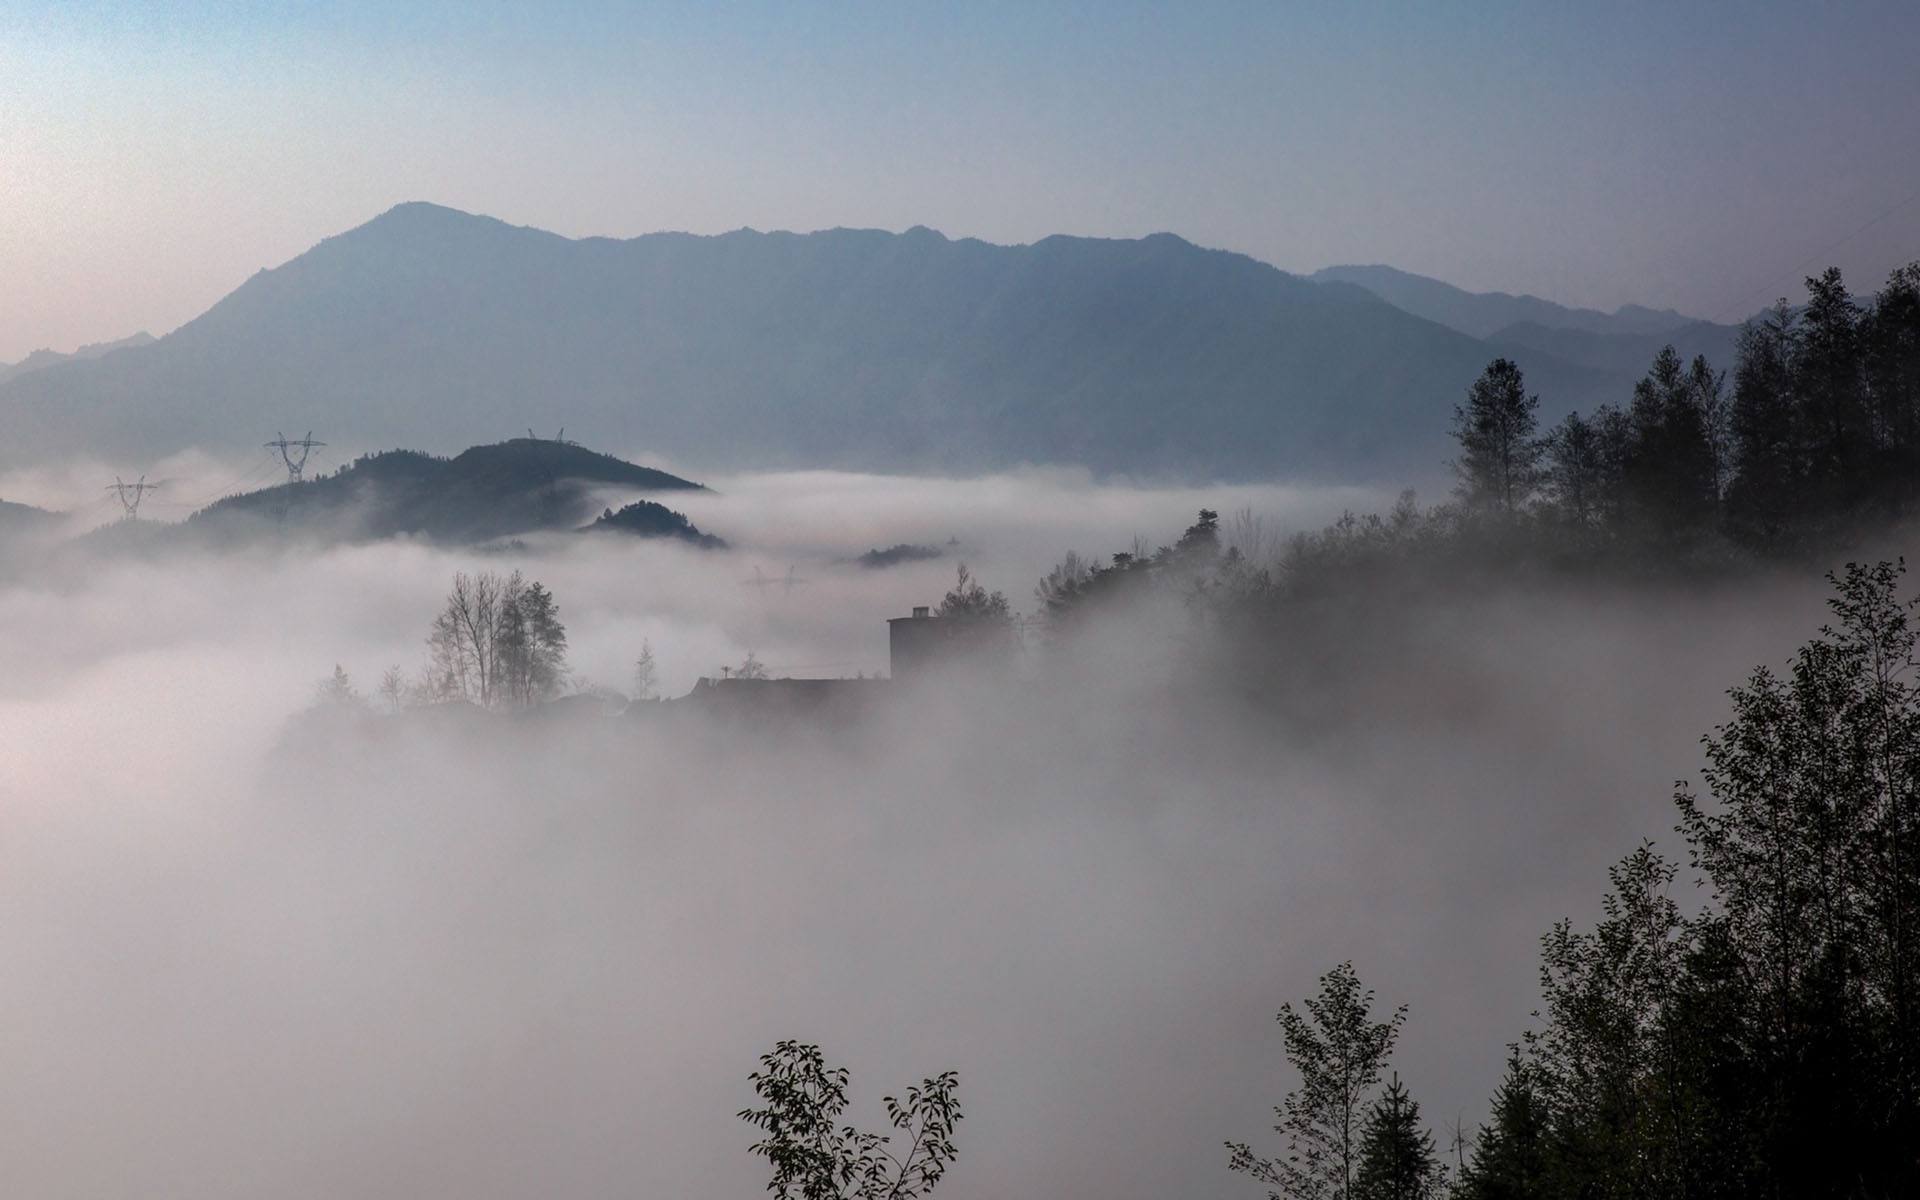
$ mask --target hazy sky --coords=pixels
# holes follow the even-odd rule
[[[426,199],[572,235],[928,224],[951,234],[1021,242],[1059,231],[1129,237],[1165,229],[1301,271],[1340,261],[1386,261],[1477,289],[1525,290],[1584,305],[1656,302],[1723,319],[1745,315],[1819,263],[1837,261],[1868,291],[1897,263],[1920,256],[1920,6],[1912,3],[1214,3],[706,5],[265,4],[85,5],[0,0],[0,358],[179,325],[248,277],[405,199]]]

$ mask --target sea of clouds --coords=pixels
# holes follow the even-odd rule
[[[18,547],[0,575],[0,1062],[0,1152],[21,1195],[188,1197],[746,1195],[764,1183],[738,1119],[755,1057],[782,1036],[817,1041],[854,1069],[855,1119],[877,1123],[879,1095],[954,1067],[967,1113],[946,1195],[1244,1196],[1259,1190],[1225,1171],[1224,1138],[1278,1150],[1271,1111],[1289,1085],[1273,1012],[1341,958],[1412,1017],[1396,1062],[1438,1132],[1475,1121],[1531,1006],[1536,939],[1556,917],[1592,918],[1608,864],[1648,835],[1671,843],[1670,787],[1699,763],[1696,738],[1725,716],[1723,690],[1758,662],[1779,662],[1822,618],[1820,581],[1794,575],[1711,589],[1516,587],[1406,608],[1351,639],[1350,668],[1312,676],[1320,719],[1298,722],[1222,695],[1169,703],[1164,685],[1196,643],[1166,612],[1120,617],[1080,660],[1037,660],[1018,686],[921,690],[854,730],[612,720],[379,720],[343,728],[310,716],[315,684],[338,664],[369,691],[386,666],[420,667],[427,627],[455,571],[519,569],[554,590],[580,679],[624,691],[641,645],[651,645],[668,695],[752,653],[783,675],[884,673],[886,618],[939,600],[960,561],[1029,613],[1033,583],[1069,549],[1093,556],[1172,541],[1201,507],[1262,517],[1257,548],[1391,498],[1357,489],[1139,486],[1042,468],[973,480],[814,472],[707,479],[714,492],[668,500],[733,549],[558,535],[488,552],[406,542],[115,557]],[[99,463],[0,479],[0,496],[74,509],[95,523]],[[249,465],[190,455],[156,470],[177,497],[217,490]],[[871,571],[849,560],[899,542],[938,545],[947,557]]]

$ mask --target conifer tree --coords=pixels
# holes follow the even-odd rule
[[[1368,1110],[1360,1147],[1359,1164],[1353,1187],[1354,1200],[1429,1200],[1444,1193],[1445,1174],[1437,1158],[1431,1133],[1421,1125],[1418,1103],[1411,1098],[1396,1073],[1385,1090]]]
[[[1481,1131],[1470,1163],[1459,1182],[1462,1200],[1535,1200],[1549,1195],[1549,1151],[1551,1134],[1547,1112],[1534,1067],[1521,1056],[1517,1047],[1510,1050],[1506,1073],[1493,1099],[1489,1125]]]
[[[1460,448],[1460,456],[1452,465],[1457,478],[1456,495],[1471,508],[1510,516],[1522,510],[1539,485],[1539,465],[1545,447],[1536,437],[1538,396],[1527,393],[1521,369],[1509,359],[1495,358],[1470,388],[1466,404],[1455,407],[1453,437]]]
[[[1591,528],[1601,521],[1605,470],[1601,432],[1577,412],[1568,414],[1547,437],[1545,480],[1553,506],[1562,520],[1579,529]]]

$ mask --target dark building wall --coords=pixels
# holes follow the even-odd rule
[[[1012,632],[1004,621],[923,615],[926,610],[916,610],[916,616],[889,619],[890,677],[897,681],[911,681],[943,666],[963,664],[974,669],[995,670],[1006,667],[1011,662],[1013,646]]]

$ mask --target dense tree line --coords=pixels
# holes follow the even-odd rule
[[[1806,548],[1860,523],[1908,512],[1920,491],[1920,263],[1895,270],[1880,293],[1864,305],[1849,293],[1837,268],[1806,280],[1807,303],[1796,309],[1784,301],[1743,328],[1731,382],[1702,356],[1684,363],[1670,345],[1659,352],[1625,408],[1608,404],[1589,414],[1572,413],[1549,431],[1538,430],[1538,398],[1528,393],[1519,368],[1506,359],[1494,360],[1455,412],[1457,499],[1466,517],[1530,521],[1550,536],[1671,546],[1717,535],[1754,552],[1773,553]]]
[[[1418,1198],[1445,1194],[1470,1200],[1704,1197],[1886,1197],[1920,1195],[1920,728],[1920,661],[1910,612],[1896,592],[1899,566],[1850,566],[1835,581],[1834,623],[1803,647],[1784,676],[1762,668],[1732,692],[1733,717],[1707,739],[1703,791],[1681,785],[1675,798],[1688,867],[1708,901],[1690,914],[1671,895],[1682,869],[1647,842],[1613,868],[1601,918],[1590,930],[1560,921],[1542,939],[1537,1023],[1514,1043],[1486,1125],[1450,1180],[1400,1081],[1379,1087],[1406,1009],[1379,1021],[1350,964],[1330,971],[1304,1012],[1281,1011],[1287,1054],[1301,1081],[1277,1111],[1287,1154],[1270,1160],[1232,1142],[1230,1165],[1267,1184],[1275,1198]]]

